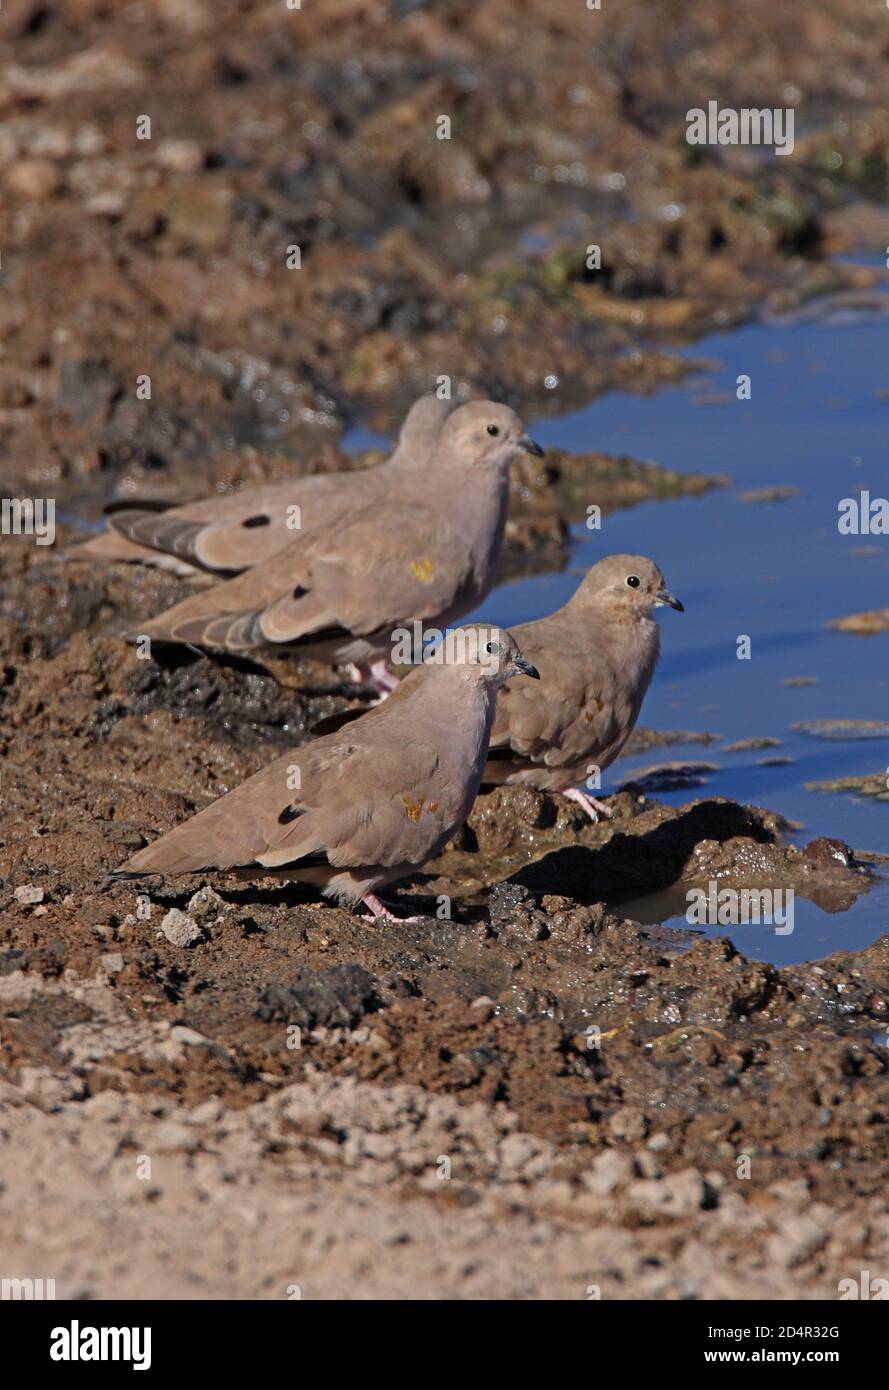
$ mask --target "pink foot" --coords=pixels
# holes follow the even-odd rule
[[[418,923],[424,920],[422,916],[399,917],[387,909],[376,895],[372,893],[367,893],[363,900],[370,910],[370,914],[362,914],[361,920],[371,922],[388,921],[400,924],[411,924]]]
[[[400,678],[394,675],[389,669],[385,661],[377,661],[370,666],[370,674],[369,679],[370,683],[378,693],[378,697],[372,704],[377,705],[385,700],[391,692],[395,690],[400,683]]]
[[[371,685],[377,693],[378,699],[372,703],[380,703],[399,685],[400,681],[389,669],[385,661],[381,660],[369,664],[365,663],[358,664],[350,663],[348,670],[350,678],[356,683]]]
[[[609,819],[612,815],[612,810],[604,803],[573,786],[560,789],[563,795],[581,806],[594,823],[598,823],[600,813]]]

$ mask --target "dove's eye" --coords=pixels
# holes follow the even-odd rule
[[[499,435],[500,431],[498,426],[494,424],[489,424],[487,427],[487,431],[490,436],[495,437]]]
[[[626,581],[627,585],[634,589],[639,587],[641,582],[638,576],[632,574],[628,576]]]
[[[485,646],[484,650],[487,655],[494,656],[499,655],[501,650],[499,642],[491,641]]]

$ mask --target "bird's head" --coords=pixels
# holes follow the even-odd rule
[[[649,616],[656,607],[667,605],[680,612],[684,611],[683,605],[667,588],[661,570],[651,559],[637,555],[618,554],[606,557],[593,566],[585,577],[578,592],[581,601],[590,601],[618,609],[631,616]]]
[[[466,677],[497,688],[513,677],[523,675],[539,679],[538,671],[522,654],[514,638],[506,629],[488,624],[467,624],[448,631],[439,645],[427,658],[428,663],[457,667]]]
[[[454,456],[470,465],[480,467],[507,467],[517,453],[523,451],[539,457],[543,457],[543,449],[528,437],[518,416],[507,406],[489,401],[472,401],[455,409],[444,423],[439,438],[440,445]]]

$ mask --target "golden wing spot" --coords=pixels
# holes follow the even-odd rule
[[[434,814],[439,808],[439,803],[433,800],[428,803],[428,810],[430,814]]]
[[[424,804],[424,800],[416,801],[406,793],[402,793],[402,798],[404,802],[406,810],[406,814],[411,821],[415,823],[419,820]]]
[[[597,713],[601,713],[604,708],[604,701],[601,697],[597,696],[593,698]],[[596,716],[591,709],[584,710],[584,718],[587,723],[591,723]]]
[[[434,575],[434,567],[431,561],[427,557],[423,559],[412,561],[410,565],[410,569],[414,575],[421,584],[428,585],[433,581]]]

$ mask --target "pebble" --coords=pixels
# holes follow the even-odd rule
[[[124,198],[117,191],[107,190],[96,194],[87,201],[86,210],[90,215],[97,216],[118,217],[123,215],[126,205]]]
[[[623,1140],[636,1141],[645,1138],[648,1132],[649,1126],[647,1117],[643,1111],[636,1107],[628,1106],[616,1111],[609,1119],[609,1129],[614,1136]]]
[[[814,1215],[796,1215],[786,1219],[780,1224],[778,1232],[769,1238],[766,1248],[766,1254],[769,1261],[783,1268],[790,1268],[805,1261],[825,1244],[828,1238],[828,1231]]]
[[[171,908],[166,914],[161,923],[161,932],[171,944],[181,947],[189,947],[202,939],[202,932],[192,917],[176,908]]]
[[[659,1179],[662,1175],[663,1171],[657,1159],[653,1153],[646,1151],[641,1151],[635,1155],[635,1165],[640,1177],[647,1179]]]
[[[212,912],[221,912],[231,908],[212,888],[205,886],[200,889],[192,896],[187,905],[187,911],[194,917],[200,917]]]
[[[194,1107],[188,1115],[188,1122],[196,1125],[216,1123],[221,1119],[225,1112],[225,1108],[222,1102],[214,1096]]]
[[[658,1216],[683,1217],[692,1215],[703,1207],[708,1192],[703,1179],[696,1170],[689,1168],[673,1174],[661,1180],[642,1179],[631,1184],[627,1191],[627,1198],[643,1217],[652,1218]]]
[[[6,175],[7,185],[16,193],[24,197],[37,200],[51,196],[60,190],[63,181],[60,173],[55,164],[47,159],[36,158],[22,161],[9,169]]]
[[[174,1025],[171,1030],[171,1036],[176,1042],[188,1045],[200,1045],[207,1042],[206,1037],[195,1030],[184,1025]]]
[[[154,1147],[160,1150],[170,1150],[183,1149],[191,1152],[198,1147],[199,1141],[198,1137],[184,1125],[173,1121],[165,1121],[158,1126],[154,1136]]]
[[[597,1196],[607,1197],[618,1187],[626,1183],[632,1174],[632,1161],[625,1155],[615,1150],[606,1149],[595,1158],[589,1170],[582,1175],[581,1180],[588,1191]]]
[[[184,139],[167,139],[160,142],[155,157],[160,166],[172,172],[184,174],[195,174],[204,167],[204,154],[200,145],[195,141]]]
[[[547,1167],[546,1146],[531,1135],[516,1133],[505,1138],[500,1145],[499,1155],[501,1171],[505,1174],[514,1176],[521,1174],[527,1178],[535,1177]]]
[[[20,886],[14,890],[14,896],[17,901],[23,904],[29,905],[42,903],[44,896],[44,892],[43,888],[33,884],[28,884]]]
[[[785,1210],[789,1209],[796,1212],[801,1212],[811,1204],[808,1181],[804,1176],[797,1179],[779,1180],[770,1184],[767,1190],[769,1196],[774,1197]]]

